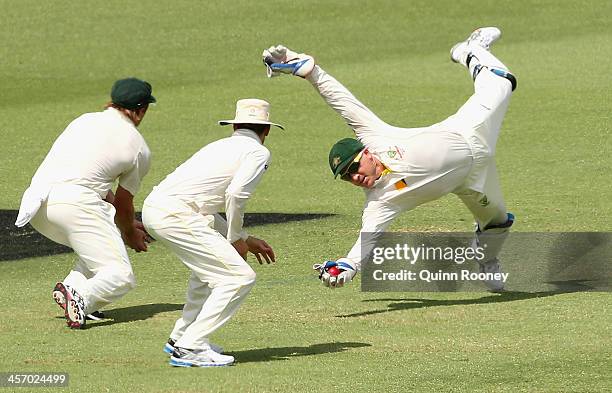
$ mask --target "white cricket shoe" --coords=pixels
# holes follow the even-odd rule
[[[62,291],[62,288],[63,284],[61,283],[57,283],[53,290],[52,294],[53,298],[57,305],[61,307],[64,312],[66,309],[66,299]]]
[[[498,258],[495,258],[485,263],[479,263],[479,272],[482,273],[502,273]],[[486,279],[482,282],[493,292],[499,292],[503,291],[504,287],[504,283],[501,278],[496,280],[492,279]],[[499,276],[501,277],[501,274]]]
[[[485,27],[474,30],[466,40],[458,43],[453,46],[450,51],[450,57],[453,62],[464,64],[469,48],[473,46],[477,46],[489,51],[491,45],[501,37],[501,30],[496,27]]]
[[[171,339],[170,337],[167,342],[164,346],[163,351],[168,354],[171,355],[173,354],[175,347],[176,340]],[[221,354],[223,352],[223,348],[222,347],[218,345],[213,343],[209,343],[210,348],[214,351]]]
[[[226,366],[231,365],[234,361],[234,357],[217,353],[210,348],[190,350],[185,348],[175,347],[174,351],[170,359],[169,364],[176,367],[209,367]]]
[[[67,325],[71,328],[76,329],[81,329],[85,327],[86,319],[85,309],[86,307],[84,299],[77,291],[61,282],[56,284],[53,293],[53,298],[64,310],[64,314],[67,321]]]
[[[59,287],[61,283],[57,283],[55,287],[52,294],[53,298],[57,305],[61,307],[65,312],[66,308],[66,299]],[[87,320],[99,321],[105,319],[106,317],[103,312],[95,311],[91,313],[86,315]]]

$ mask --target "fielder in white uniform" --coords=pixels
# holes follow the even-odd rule
[[[141,223],[135,220],[133,198],[150,166],[150,151],[145,141],[136,128],[143,119],[150,103],[155,103],[150,83],[134,78],[129,78],[116,81],[111,92],[111,101],[103,112],[87,113],[72,121],[57,139],[33,177],[30,185],[23,196],[16,224],[19,228],[30,222],[35,229],[49,239],[72,248],[78,256],[76,266],[64,280],[56,285],[53,291],[53,298],[64,310],[68,326],[72,328],[84,328],[87,315],[120,298],[135,286],[135,279],[123,241],[136,251],[146,251],[147,236]],[[116,192],[112,193],[112,185],[118,180]]]
[[[480,271],[492,273],[501,271],[497,257],[514,219],[506,210],[499,184],[494,157],[497,139],[516,80],[505,65],[489,52],[489,45],[501,37],[501,31],[494,27],[477,29],[468,38],[451,48],[451,59],[467,68],[474,81],[475,92],[456,113],[440,123],[421,128],[398,128],[385,123],[352,95],[347,89],[315,63],[311,56],[295,53],[282,46],[271,47],[262,54],[270,77],[280,73],[290,73],[305,78],[316,88],[328,105],[338,112],[355,132],[357,139],[347,138],[335,143],[330,152],[329,163],[334,175],[365,189],[366,201],[363,213],[361,233],[382,233],[400,213],[451,193],[457,194],[474,216],[477,223],[476,242],[487,241],[486,256],[480,267]],[[330,287],[340,287],[353,278],[374,243],[374,237],[370,235],[360,236],[346,257],[315,265],[324,284]],[[486,280],[485,284],[492,290],[502,290],[503,282],[494,280]],[[326,270],[335,266],[342,272],[337,276],[331,276]]]
[[[254,253],[260,263],[275,261],[273,249],[264,241],[248,235],[243,229],[243,217],[246,204],[268,167],[271,153],[263,144],[271,125],[283,127],[269,121],[269,103],[258,99],[244,99],[237,102],[235,119],[220,121],[221,125],[233,124],[233,135],[205,146],[156,186],[144,202],[143,222],[148,232],[175,253],[192,272],[188,284],[187,297],[182,316],[176,322],[164,351],[171,354],[170,364],[174,366],[191,367],[225,366],[233,363],[234,357],[221,354],[222,349],[210,343],[209,337],[235,314],[255,283],[255,273],[246,262],[247,251]],[[220,211],[225,211],[226,220],[219,215]]]

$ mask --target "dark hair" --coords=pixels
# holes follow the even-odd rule
[[[270,125],[268,124],[251,124],[242,123],[238,124],[234,124],[234,129],[242,128],[244,129],[248,129],[253,131],[260,136],[270,129]]]

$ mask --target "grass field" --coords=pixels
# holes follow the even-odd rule
[[[236,317],[212,338],[239,361],[234,367],[215,369],[173,369],[161,349],[182,307],[188,272],[162,245],[154,244],[146,254],[130,254],[139,286],[106,311],[110,318],[82,331],[69,331],[50,296],[53,285],[71,269],[75,255],[67,254],[0,263],[3,290],[0,296],[1,372],[36,371],[69,372],[69,391],[110,392],[591,392],[612,391],[612,325],[610,293],[525,294],[451,293],[361,293],[358,282],[332,293],[318,283],[310,268],[315,262],[344,255],[354,241],[360,225],[362,191],[331,178],[326,158],[331,144],[351,132],[305,81],[287,77],[268,80],[260,60],[261,50],[277,42],[311,54],[386,122],[406,127],[430,125],[453,113],[472,92],[468,73],[448,59],[448,49],[477,26],[499,25],[505,34],[493,51],[517,74],[519,86],[506,117],[496,156],[508,208],[517,216],[515,231],[612,231],[612,172],[610,61],[612,57],[611,3],[607,1],[514,1],[510,3],[461,1],[266,1],[74,2],[2,1],[0,87],[1,178],[0,209],[16,210],[24,189],[57,135],[76,116],[102,108],[114,79],[134,75],[150,81],[159,104],[150,110],[140,128],[153,153],[153,166],[135,200],[138,208],[152,187],[204,144],[229,134],[215,122],[232,116],[237,98],[260,97],[272,103],[272,118],[286,126],[287,132],[273,132],[266,142],[273,155],[272,165],[248,206],[248,212],[333,213],[329,218],[252,227],[249,232],[268,241],[275,249],[279,262],[272,266],[254,266],[259,281]],[[449,196],[403,215],[391,228],[397,231],[471,231],[472,218],[456,197]],[[62,389],[34,388],[38,392]]]

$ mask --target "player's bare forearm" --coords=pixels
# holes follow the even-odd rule
[[[107,202],[114,205],[115,197],[115,196],[112,190],[109,190],[105,198],[103,199]]]
[[[121,233],[124,240],[128,246],[138,252],[147,250],[147,233],[137,225],[135,225],[135,217],[132,194],[120,186],[118,186],[113,204],[116,211],[115,218],[115,222]]]

